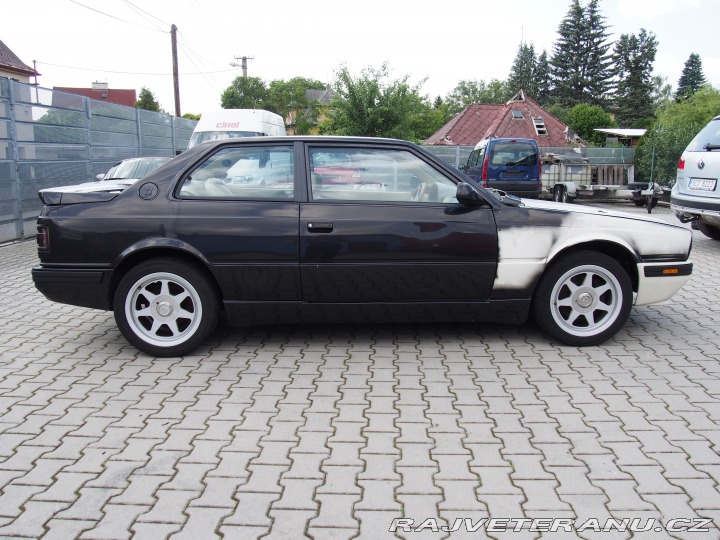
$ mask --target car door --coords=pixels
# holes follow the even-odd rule
[[[294,147],[290,144],[254,144],[238,143],[224,146],[203,159],[181,179],[177,189],[174,221],[170,224],[176,237],[193,248],[210,262],[227,304],[234,302],[263,302],[296,301],[300,299],[298,244],[298,204],[295,200]]]
[[[455,184],[445,172],[428,157],[414,151],[410,147],[366,144],[353,147],[315,143],[306,146],[306,157],[310,186],[307,203],[300,204],[300,251],[303,301],[322,303],[351,302],[395,302],[485,300],[489,297],[495,275],[497,258],[497,236],[492,207],[470,207],[459,204],[455,198]],[[315,173],[315,164],[329,161],[332,153],[349,154],[359,174],[354,183],[324,185],[322,176]]]

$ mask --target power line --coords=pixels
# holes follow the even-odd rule
[[[162,23],[166,26],[168,25],[156,17],[136,6],[127,0],[122,0],[141,17],[147,21],[152,25],[159,30],[165,32],[160,29],[156,23],[148,18],[143,14],[146,14]]]
[[[36,61],[36,64],[78,70],[110,73],[119,74],[138,75],[159,76],[172,76],[172,73],[165,73],[137,72],[123,71],[109,70],[105,68],[88,68],[63,65],[40,61]],[[203,71],[181,73],[181,75],[202,75],[218,73],[224,73],[233,72],[236,70],[229,69],[224,70],[201,72]]]
[[[141,28],[148,30],[160,32],[168,34],[170,33],[156,28],[151,28],[143,26],[109,14],[88,6],[81,3],[76,0],[69,0],[69,1],[87,9],[95,12],[104,16]]]
[[[123,0],[123,1],[137,11],[137,10],[141,11],[156,20],[161,23],[165,26],[169,26],[169,24],[148,12],[141,8],[135,5],[128,0]]]

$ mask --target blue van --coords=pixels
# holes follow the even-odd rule
[[[542,192],[541,173],[541,165],[538,145],[534,139],[520,138],[493,138],[480,141],[471,153],[464,168],[464,172],[484,187],[497,189],[519,197],[538,198]]]

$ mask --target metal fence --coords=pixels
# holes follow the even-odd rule
[[[588,164],[592,166],[609,165],[632,165],[634,160],[635,148],[623,147],[603,148],[589,147],[585,148],[565,147],[540,147],[540,154],[578,155],[587,159]],[[424,149],[443,160],[452,166],[458,168],[466,163],[469,156],[474,147],[470,146],[423,146]]]
[[[118,160],[138,156],[172,156],[186,148],[195,125],[195,121],[92,99],[83,96],[61,92],[26,84],[0,77],[0,243],[35,236],[35,221],[42,208],[37,192],[46,187],[75,184],[92,180],[97,174],[104,173]]]

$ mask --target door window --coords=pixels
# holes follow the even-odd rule
[[[457,203],[455,196],[456,186],[452,181],[411,152],[404,150],[353,148],[334,148],[314,147],[309,150],[309,157],[312,200],[362,201],[408,203]]]
[[[180,198],[203,199],[293,199],[294,189],[294,170],[292,146],[241,146],[222,149],[203,160],[182,182],[179,192]]]

